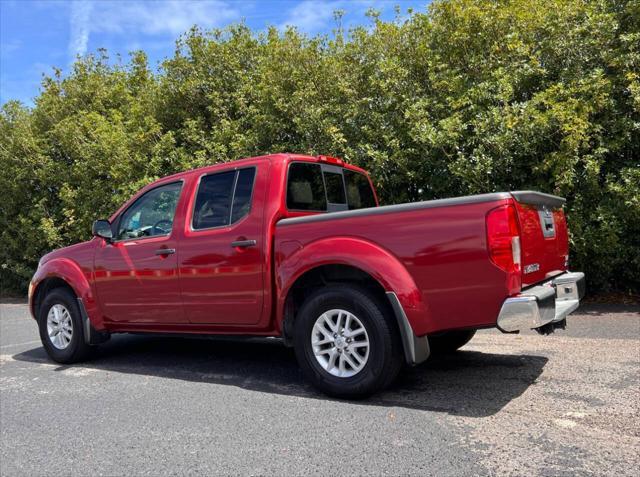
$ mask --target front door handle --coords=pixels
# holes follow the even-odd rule
[[[157,255],[161,256],[166,255],[175,254],[176,250],[171,248],[163,248],[155,251],[155,255]]]
[[[244,248],[254,246],[257,244],[256,240],[236,240],[238,241],[233,241],[231,244],[232,247],[237,248],[235,247]]]

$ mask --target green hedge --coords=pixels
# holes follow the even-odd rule
[[[344,32],[339,26],[331,37],[309,37],[293,29],[256,34],[242,24],[209,33],[194,29],[178,39],[175,55],[163,62],[158,72],[148,66],[144,52],[135,52],[127,62],[109,60],[105,51],[78,60],[69,74],[47,77],[31,109],[12,101],[4,105],[0,114],[1,276],[3,291],[24,290],[40,256],[48,250],[88,238],[92,220],[107,216],[139,187],[158,177],[202,165],[277,151],[338,155],[371,171],[384,204],[504,190],[533,189],[565,196],[571,232],[571,268],[586,271],[591,290],[639,291],[640,278],[640,3],[636,1],[531,0],[435,1],[428,11],[384,23],[371,13],[371,26]]]

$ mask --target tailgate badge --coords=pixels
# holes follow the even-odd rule
[[[535,263],[525,266],[523,270],[524,274],[527,274],[539,271],[540,267],[539,263]]]

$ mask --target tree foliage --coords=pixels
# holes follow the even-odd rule
[[[175,52],[156,72],[148,66],[144,52],[134,52],[126,63],[110,61],[105,50],[78,60],[69,74],[46,77],[32,109],[11,101],[0,111],[1,275],[3,290],[24,289],[39,258],[45,251],[88,238],[92,220],[108,215],[141,186],[161,176],[202,165],[277,151],[338,155],[370,171],[384,204],[504,190],[533,189],[568,197],[572,268],[586,271],[591,289],[640,289],[640,3],[636,0],[435,0],[428,11],[384,23],[371,11],[371,25],[344,32],[338,25],[332,36],[309,37],[293,29],[255,34],[243,24],[209,32],[194,28],[178,39]]]

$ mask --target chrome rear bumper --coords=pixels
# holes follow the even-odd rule
[[[497,321],[497,325],[500,330],[506,332],[515,332],[525,329],[539,329],[549,324],[560,323],[571,313],[577,309],[585,291],[585,280],[583,272],[567,272],[552,279],[540,285],[522,291],[519,295],[506,299],[501,308]]]

